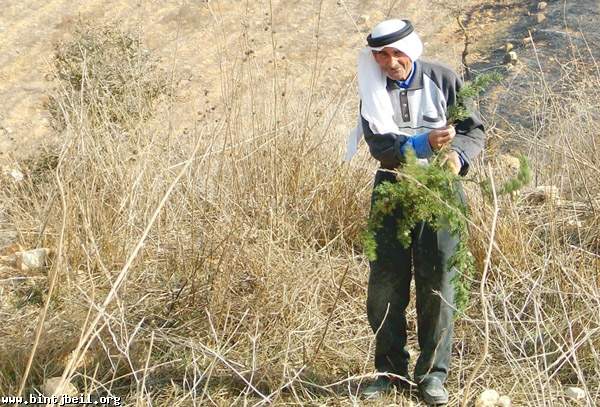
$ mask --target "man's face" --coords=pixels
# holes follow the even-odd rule
[[[388,77],[394,80],[404,80],[408,78],[412,67],[412,62],[408,56],[402,52],[394,48],[386,47],[379,51],[372,51],[376,61],[380,67]]]

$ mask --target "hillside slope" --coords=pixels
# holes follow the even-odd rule
[[[358,405],[357,393],[372,378],[373,337],[364,311],[369,268],[361,248],[375,166],[364,145],[351,165],[340,163],[346,135],[356,119],[355,61],[369,28],[387,15],[411,17],[426,43],[426,56],[459,68],[465,39],[453,16],[460,14],[471,40],[466,61],[475,73],[496,69],[503,73],[503,82],[487,94],[481,106],[488,131],[487,147],[470,174],[472,182],[490,171],[499,182],[514,170],[514,156],[524,152],[532,162],[535,185],[501,201],[492,240],[494,208],[471,182],[467,182],[472,221],[470,246],[478,265],[467,315],[457,321],[453,368],[448,384],[453,407],[465,400],[466,385],[487,341],[489,350],[468,396],[470,403],[486,386],[510,396],[516,406],[573,405],[564,390],[572,385],[584,391],[580,404],[595,405],[600,396],[600,236],[600,166],[597,136],[600,131],[600,71],[596,65],[598,2],[455,1],[408,1],[340,0],[335,2],[243,1],[5,1],[0,19],[0,344],[0,396],[18,393],[32,350],[36,349],[22,394],[34,393],[49,378],[67,372],[77,391],[98,396],[120,396],[126,405]],[[113,22],[142,39],[146,54],[160,58],[159,68],[168,85],[147,117],[138,117],[117,97],[101,97],[105,84],[90,82],[89,94],[71,93],[55,75],[53,43],[77,40],[76,27],[94,27]],[[371,405],[422,405],[415,391],[395,394]],[[49,247],[47,261],[41,266],[23,267],[23,250]],[[58,99],[67,126],[56,131],[46,105]],[[118,77],[134,69],[115,57],[114,65],[97,64]],[[415,327],[416,313],[412,304],[408,314],[412,355],[418,348]],[[483,299],[478,297],[488,247],[492,248]],[[503,64],[508,47],[517,53],[514,64]],[[135,85],[122,91],[133,100],[142,93]],[[129,111],[116,120],[109,112]]]

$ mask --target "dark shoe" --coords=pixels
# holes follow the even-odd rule
[[[361,393],[363,398],[370,399],[375,399],[393,391],[395,387],[399,389],[410,389],[412,383],[409,378],[407,373],[400,373],[399,375],[400,377],[393,376],[393,377],[384,376],[380,376],[370,385]]]
[[[436,405],[447,404],[449,399],[448,392],[444,387],[442,382],[436,377],[429,377],[425,379],[418,385],[419,391],[424,401],[429,405]]]
[[[376,399],[381,397],[389,393],[393,392],[395,383],[395,381],[386,376],[379,376],[375,381],[362,391],[361,396],[366,399]]]

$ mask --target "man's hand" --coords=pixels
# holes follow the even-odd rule
[[[458,154],[455,150],[451,150],[446,153],[442,159],[442,165],[446,165],[453,174],[458,175],[461,169],[461,162]]]
[[[436,129],[430,131],[428,137],[430,146],[434,150],[438,150],[445,145],[452,141],[456,134],[455,128],[452,126],[448,126],[444,128]]]

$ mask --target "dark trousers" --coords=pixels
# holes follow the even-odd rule
[[[370,273],[368,287],[367,310],[369,322],[376,335],[375,366],[379,372],[388,372],[406,376],[408,371],[409,354],[406,349],[407,337],[407,324],[405,314],[410,298],[410,286],[413,270],[415,279],[418,338],[420,354],[415,366],[414,381],[420,382],[427,376],[437,376],[443,383],[446,379],[449,369],[453,337],[453,310],[454,290],[451,281],[456,274],[456,269],[448,267],[448,260],[455,252],[458,240],[446,230],[435,231],[425,222],[418,223],[413,230],[411,246],[405,249],[396,239],[396,219],[403,215],[398,211],[384,219],[383,225],[376,235],[377,251],[377,260],[370,263]],[[378,170],[375,180],[375,187],[384,181],[395,182],[395,175]],[[464,192],[459,184],[459,197],[465,202]]]

